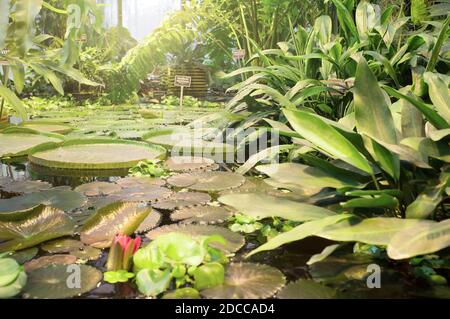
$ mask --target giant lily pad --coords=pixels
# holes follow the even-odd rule
[[[302,279],[291,283],[282,289],[278,295],[278,298],[283,299],[335,299],[337,296],[337,290],[316,282],[313,280]]]
[[[156,130],[143,136],[143,139],[150,143],[162,146],[170,150],[173,156],[188,156],[213,157],[221,160],[229,154],[234,154],[234,149],[233,145],[223,143],[214,141],[207,141],[203,130],[169,129],[162,130]]]
[[[169,158],[165,163],[165,167],[169,170],[173,172],[181,173],[202,170],[213,170],[217,168],[215,164],[214,160],[207,158],[200,157],[182,156],[175,156]]]
[[[25,288],[23,296],[29,299],[61,299],[79,296],[92,290],[93,290],[102,279],[103,275],[100,271],[92,267],[84,265],[75,265],[72,272],[70,272],[68,266],[60,265],[53,265],[47,267],[38,269],[30,272],[27,284]],[[74,277],[81,279],[80,286],[70,278],[76,278]],[[74,272],[79,272],[77,276],[73,276]]]
[[[144,220],[139,226],[137,230],[135,231],[138,233],[144,233],[159,226],[160,223],[162,219],[162,214],[154,209],[152,209],[152,211]]]
[[[21,124],[20,127],[22,127],[30,129],[41,132],[49,133],[66,134],[67,134],[74,130],[71,126],[63,124],[51,122],[41,121],[30,121]]]
[[[167,183],[164,180],[155,178],[143,177],[126,177],[120,179],[116,181],[116,185],[117,184],[123,188],[133,188],[143,186],[163,186]]]
[[[186,188],[197,191],[212,192],[219,192],[224,190],[229,189],[235,188],[241,186],[245,182],[245,178],[240,175],[228,172],[201,172],[199,173],[187,173],[174,176],[168,179],[168,183],[172,186],[182,188]]]
[[[6,193],[15,194],[27,194],[41,191],[50,189],[52,186],[51,184],[43,181],[17,180],[19,181],[12,181],[9,183],[4,184],[2,187],[2,191]]]
[[[127,201],[144,202],[154,202],[164,200],[172,195],[173,192],[169,189],[164,187],[156,186],[138,186],[131,188],[125,188],[111,196],[112,198],[116,198],[119,200]]]
[[[50,190],[24,195],[23,196],[0,200],[0,219],[1,219],[8,215],[14,215],[12,216],[23,215],[20,212],[26,211],[40,205],[50,206],[65,211],[70,211],[86,204],[87,200],[84,196],[77,192],[57,189],[58,190]]]
[[[223,207],[210,206],[209,205],[205,206],[187,207],[175,211],[171,215],[171,219],[175,221],[180,221],[184,224],[193,224],[191,223],[200,224],[208,224],[221,223],[227,220],[234,213],[229,210]]]
[[[73,140],[66,142],[61,145],[47,145],[44,147],[36,148],[29,157],[30,162],[37,165],[60,169],[123,169],[132,167],[141,161],[161,158],[165,156],[165,150],[160,147],[137,142],[109,139],[88,139],[86,140]]]
[[[110,195],[119,191],[122,189],[119,185],[113,183],[103,182],[91,182],[93,183],[84,184],[79,186],[74,190],[85,195],[86,196],[90,197],[97,196],[105,196]]]
[[[276,294],[285,284],[285,277],[278,269],[265,265],[249,263],[235,263],[228,266],[225,275],[225,281],[223,285],[201,291],[201,295],[210,299],[264,299],[269,298]]]
[[[242,235],[233,232],[225,228],[221,227],[205,225],[190,225],[174,224],[160,227],[153,230],[146,234],[149,239],[154,240],[158,237],[165,234],[172,233],[179,233],[186,234],[192,236],[206,236],[219,235],[223,237],[226,241],[226,246],[218,243],[211,243],[212,247],[230,252],[235,252],[239,250],[245,243],[245,239]]]
[[[8,128],[0,132],[0,158],[9,157],[16,157],[28,155],[29,151],[35,147],[42,144],[49,143],[60,143],[64,141],[64,137],[60,135],[44,133],[36,131],[30,129],[12,128]]]
[[[23,219],[0,222],[0,241],[4,240],[0,245],[0,252],[21,250],[27,248],[32,247],[46,241],[65,236],[72,235],[76,224],[62,211],[55,208],[44,206],[40,206],[32,211]]]
[[[25,264],[24,267],[27,273],[37,269],[47,267],[51,265],[68,265],[75,264],[77,260],[77,257],[72,255],[60,254],[58,255],[44,256],[30,261]]]
[[[137,230],[139,226],[151,212],[151,208],[134,202],[116,202],[98,210],[84,225],[81,229],[81,241],[86,244],[98,248],[106,248],[111,246],[113,238],[117,234],[122,234],[131,235]]]
[[[174,194],[165,200],[159,201],[152,206],[155,208],[165,210],[171,210],[194,206],[197,205],[201,205],[205,204],[211,200],[211,197],[207,193],[191,192],[179,192]]]

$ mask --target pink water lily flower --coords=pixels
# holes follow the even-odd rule
[[[119,243],[122,248],[124,251],[128,251],[128,250],[131,245],[134,247],[133,250],[133,255],[138,250],[140,246],[142,241],[141,237],[138,237],[134,240],[129,236],[121,234],[117,234],[114,240],[114,244],[115,244]]]

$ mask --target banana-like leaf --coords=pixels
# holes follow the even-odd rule
[[[367,51],[364,53],[371,56],[374,58],[383,65],[384,69],[384,70],[394,81],[398,88],[399,86],[400,88],[400,84],[395,70],[393,66],[389,60],[385,57],[379,53],[374,51]]]
[[[401,112],[401,131],[403,138],[412,137],[421,137],[425,136],[425,127],[422,113],[408,101],[403,98],[400,103],[402,109]],[[409,92],[410,97],[413,94]]]
[[[241,213],[254,218],[257,220],[274,217],[278,217],[294,221],[303,222],[312,220],[316,220],[335,215],[335,213],[327,209],[312,205],[297,202],[286,199],[259,193],[252,193],[248,194],[232,194],[221,196],[218,201],[223,204],[229,206]]]
[[[450,220],[445,220],[439,223],[423,223],[419,224],[414,227],[398,232],[391,240],[387,248],[387,252],[389,257],[395,260],[398,260],[410,258],[421,255],[431,254],[450,246]]]
[[[27,116],[27,113],[24,105],[21,100],[17,97],[15,93],[6,87],[0,84],[0,96],[4,98],[6,101],[18,115],[20,117],[25,121]]]
[[[341,160],[354,166],[369,174],[373,174],[373,170],[368,161],[357,149],[352,143],[351,143],[335,129],[330,125],[323,121],[318,117],[304,111],[297,111],[284,109],[284,113],[294,129],[302,136],[318,148],[318,149],[330,154]]]
[[[430,58],[427,66],[426,71],[430,72],[434,71],[435,68],[438,61],[441,50],[446,40],[448,40],[448,33],[450,21],[450,15],[448,15],[448,16],[442,25],[442,28],[439,34],[438,40],[437,40],[432,52],[431,58]]]
[[[445,119],[450,123],[450,94],[449,87],[450,77],[435,73],[427,72],[424,75],[424,80],[428,85],[429,91],[429,95],[438,113]]]
[[[321,232],[325,228],[330,225],[335,224],[343,220],[349,219],[352,215],[346,214],[339,215],[327,217],[322,219],[316,220],[302,224],[287,232],[281,234],[271,239],[265,244],[250,252],[246,257],[247,258],[260,252],[275,249],[285,244],[301,240],[307,237],[313,236]]]
[[[42,7],[43,0],[17,0],[16,4],[14,26],[14,38],[16,42],[16,46],[18,50],[19,56],[24,57],[32,46],[34,37],[36,32],[35,27],[35,20],[40,11]]]
[[[381,217],[363,219],[362,221],[357,218],[345,220],[337,224],[329,226],[318,234],[317,236],[336,241],[353,242],[360,242],[372,245],[388,245],[394,235],[400,231],[414,227],[418,225],[424,224],[428,225],[434,222],[412,219],[405,219]]]
[[[329,15],[324,15],[317,18],[314,25],[314,30],[319,40],[319,42],[323,47],[331,41],[332,29],[332,21]]]
[[[352,199],[346,202],[341,204],[342,207],[347,209],[356,208],[385,208],[396,209],[399,205],[399,201],[394,197],[386,194],[383,194],[372,197]]]

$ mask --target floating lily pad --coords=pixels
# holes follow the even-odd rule
[[[165,156],[165,150],[160,147],[137,142],[109,139],[89,139],[85,140],[72,140],[59,145],[47,145],[44,147],[36,148],[29,157],[30,162],[37,165],[42,166],[61,169],[115,169],[130,168],[141,161],[162,158]]]
[[[225,228],[221,227],[205,225],[190,225],[174,224],[160,227],[153,230],[146,234],[149,239],[153,240],[162,235],[174,232],[179,233],[186,234],[192,236],[205,236],[220,235],[228,242],[224,245],[217,243],[211,243],[211,246],[226,251],[231,252],[235,252],[239,250],[245,243],[245,239],[242,235],[233,232]]]
[[[145,202],[154,202],[164,200],[172,195],[174,193],[169,189],[164,187],[156,186],[147,186],[141,185],[143,186],[138,186],[131,188],[125,188],[111,196],[112,198],[116,198],[118,200],[128,201]]]
[[[159,226],[162,219],[162,217],[161,213],[160,213],[154,209],[152,209],[152,211],[144,220],[139,226],[137,230],[135,231],[138,233],[144,233]]]
[[[26,211],[40,205],[50,206],[65,211],[69,211],[81,207],[87,203],[87,198],[78,192],[62,190],[48,190],[46,191],[38,192],[8,199],[0,200],[0,219],[8,215],[24,215],[18,212]]]
[[[92,267],[84,265],[76,265],[77,268],[72,272],[68,272],[68,266],[58,265],[55,265],[35,270],[29,273],[28,281],[23,294],[24,297],[30,299],[64,299],[82,295],[94,289],[102,279],[103,275],[100,271]],[[79,271],[79,276],[75,276],[81,280],[79,287],[72,279],[74,271]]]
[[[207,193],[191,192],[179,192],[175,193],[167,199],[162,201],[159,201],[152,206],[155,208],[165,210],[173,210],[181,208],[194,206],[197,205],[203,205],[209,202],[211,198]]]
[[[28,154],[30,150],[39,145],[47,143],[60,143],[64,141],[64,137],[60,135],[44,133],[36,131],[30,129],[20,128],[7,128],[0,133],[0,158],[7,157],[16,157],[23,156]]]
[[[230,144],[226,144],[218,141],[210,141],[206,140],[208,137],[205,130],[173,129],[165,129],[161,130],[156,130],[143,136],[143,139],[148,142],[156,145],[160,145],[170,150],[174,156],[190,156],[209,157],[213,156],[215,157],[219,156],[223,158],[227,154],[234,154],[234,146]]]
[[[163,186],[167,183],[163,180],[158,178],[136,177],[127,177],[119,179],[115,183],[123,188],[132,188],[142,186]]]
[[[27,248],[32,247],[46,241],[65,236],[72,235],[76,224],[62,211],[55,208],[44,206],[40,206],[31,212],[23,219],[15,221],[0,222],[0,241],[5,239],[5,242],[0,243],[0,252],[21,250]]]
[[[47,242],[41,245],[40,248],[45,251],[52,254],[61,253],[67,253],[74,250],[79,250],[83,248],[84,244],[80,241],[73,239],[67,238],[63,238],[65,239],[59,239]]]
[[[30,248],[14,252],[15,253],[10,253],[8,257],[9,257],[16,260],[18,264],[24,264],[34,258],[38,253],[39,249],[35,247],[31,247],[33,248]]]
[[[117,234],[131,235],[137,230],[139,226],[151,212],[151,208],[134,202],[116,202],[98,210],[91,218],[89,218],[81,229],[81,241],[86,244],[98,248],[106,248],[111,246],[113,238]]]
[[[68,265],[75,264],[77,260],[77,257],[72,255],[59,254],[59,255],[44,256],[30,261],[25,264],[24,267],[26,272],[30,272],[37,269],[47,267],[51,265]]]
[[[74,190],[85,195],[86,196],[90,197],[97,196],[105,196],[110,195],[119,191],[123,188],[118,185],[113,183],[103,182],[91,182],[93,183],[84,184],[79,186]]]
[[[31,122],[26,122],[21,124],[20,127],[22,127],[34,130],[41,132],[51,133],[64,134],[62,135],[67,134],[74,130],[73,129],[73,128],[67,125],[63,124],[41,121],[29,121]]]
[[[245,182],[245,178],[242,176],[237,174],[226,172],[202,172],[198,173],[187,173],[174,176],[168,179],[168,183],[174,187],[186,188],[197,191],[212,192],[219,192],[224,190],[233,188],[241,186]]]
[[[223,285],[201,291],[201,296],[211,299],[264,299],[269,298],[276,294],[285,284],[285,277],[278,269],[265,265],[250,263],[235,263],[228,266],[225,275],[225,281]]]
[[[93,247],[87,246],[83,246],[81,249],[77,249],[70,251],[69,250],[69,254],[74,256],[78,258],[79,259],[89,261],[96,260],[100,258],[102,254],[102,250]]]
[[[214,160],[207,158],[200,157],[182,156],[175,156],[169,158],[165,163],[165,167],[170,171],[180,173],[196,171],[201,170],[210,170],[217,169],[217,164],[216,166]]]
[[[313,280],[301,279],[297,281],[290,283],[282,289],[278,295],[278,299],[335,299],[337,296],[337,290],[316,282]]]
[[[187,287],[185,288],[181,288],[174,291],[168,292],[161,298],[164,299],[180,299],[178,300],[185,299],[199,299],[201,298],[199,292],[195,289]]]
[[[207,206],[203,206],[189,207],[183,208],[176,211],[171,214],[171,219],[175,221],[180,221],[184,224],[190,224],[194,223],[199,224],[209,224],[220,223],[226,221],[234,213],[229,210],[223,207],[219,207],[211,206],[205,205]]]
[[[22,181],[12,181],[2,186],[2,191],[6,193],[17,194],[27,194],[41,191],[46,190],[48,190],[53,186],[49,183],[41,181],[36,181],[24,180]]]

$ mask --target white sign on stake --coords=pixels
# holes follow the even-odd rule
[[[184,88],[187,87],[191,87],[192,79],[192,77],[190,76],[186,76],[176,75],[174,85],[177,87],[181,87],[180,92],[180,110],[183,110]]]

